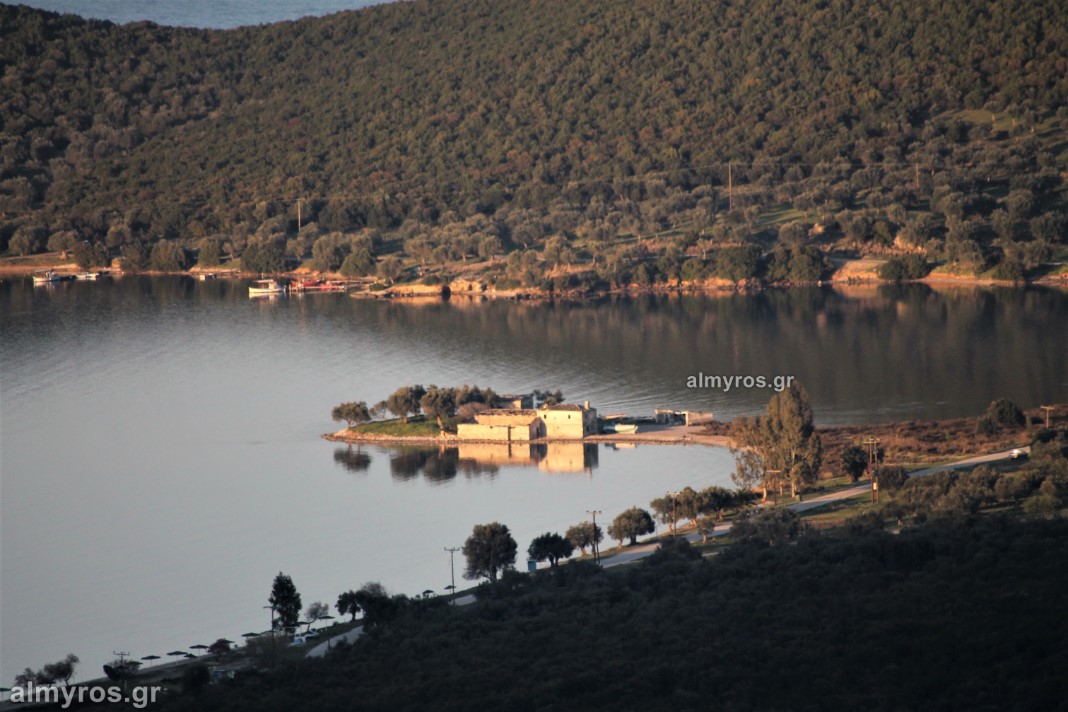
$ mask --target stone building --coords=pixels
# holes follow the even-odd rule
[[[577,404],[561,404],[541,407],[537,412],[544,422],[545,436],[549,439],[581,439],[598,433],[597,410],[591,407],[588,400],[581,405]]]
[[[525,442],[545,437],[546,433],[545,425],[538,411],[523,409],[492,409],[476,414],[474,423],[460,423],[457,427],[457,435],[460,440],[474,441]]]
[[[474,415],[474,422],[457,424],[457,438],[462,441],[503,442],[527,442],[543,438],[551,440],[580,440],[598,432],[597,412],[586,401],[583,405],[567,404],[543,406],[539,409],[492,409],[483,411]]]

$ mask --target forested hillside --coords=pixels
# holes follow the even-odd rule
[[[830,238],[868,249],[924,250],[932,258],[986,266],[1009,259],[1034,268],[1065,239],[1060,200],[1068,110],[1068,26],[1058,0],[1023,3],[953,0],[937,4],[792,0],[758,3],[650,0],[625,3],[491,0],[419,1],[230,32],[164,28],[145,23],[121,26],[0,5],[0,245],[19,253],[68,248],[82,239],[100,243],[113,253],[132,242],[170,240],[238,255],[250,244],[263,253],[308,257],[317,238],[332,236],[315,256],[318,266],[336,269],[349,253],[359,252],[362,272],[388,251],[424,267],[536,248],[538,253],[511,261],[508,276],[523,281],[545,268],[586,259],[625,268],[642,256],[608,249],[626,237],[680,229],[674,262],[652,266],[648,277],[678,275],[682,261],[719,245],[768,247],[779,234],[795,249]]]

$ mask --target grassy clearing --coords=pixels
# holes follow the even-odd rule
[[[757,229],[763,229],[774,226],[778,226],[790,222],[808,219],[804,210],[787,207],[781,207],[762,212],[759,216],[757,222]]]
[[[429,422],[422,416],[408,418],[407,424],[401,419],[396,419],[366,423],[350,429],[355,432],[367,435],[379,435],[395,437],[438,437],[441,432],[436,422]]]
[[[802,518],[811,525],[819,529],[841,526],[847,519],[879,507],[879,505],[871,502],[871,492],[865,491],[855,496],[835,501],[820,507],[806,511],[801,513]]]

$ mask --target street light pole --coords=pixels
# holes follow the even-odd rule
[[[587,513],[592,515],[593,528],[591,537],[595,563],[599,565],[599,552],[597,542],[597,534],[596,515],[603,513],[599,510],[587,510]]]
[[[445,547],[444,550],[450,553],[450,561],[451,591],[454,596],[455,590],[454,555],[457,551],[461,551],[459,547]],[[455,597],[453,600],[453,604],[455,604]]]

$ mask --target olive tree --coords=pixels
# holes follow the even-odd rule
[[[546,533],[533,539],[528,549],[529,558],[536,561],[548,560],[552,568],[556,567],[560,559],[570,557],[575,547],[568,539],[556,533]]]
[[[514,567],[517,549],[517,545],[507,526],[497,522],[475,525],[472,534],[465,542],[462,550],[467,562],[464,577],[470,580],[485,577],[494,583],[501,571]]]
[[[333,408],[332,413],[332,419],[336,421],[344,420],[350,428],[357,424],[368,422],[372,419],[365,401],[343,403]]]
[[[636,545],[637,537],[646,534],[652,534],[655,530],[655,524],[649,512],[639,507],[631,507],[618,515],[607,528],[608,535],[619,542],[619,548],[622,549],[624,540],[629,539],[631,545]]]

